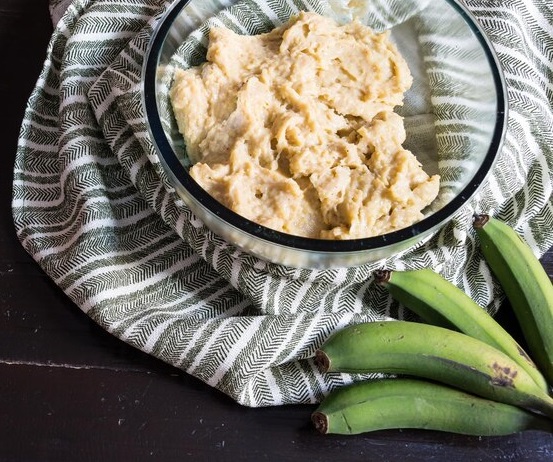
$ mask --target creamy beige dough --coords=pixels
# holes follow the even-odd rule
[[[390,40],[388,33],[377,34],[357,21],[340,26],[330,19],[313,13],[301,13],[288,23],[265,34],[253,36],[238,35],[225,28],[213,28],[210,33],[207,62],[198,67],[176,71],[171,92],[172,106],[193,165],[190,171],[194,179],[216,199],[242,216],[273,229],[294,235],[328,239],[348,239],[370,237],[406,227],[422,218],[421,210],[432,202],[438,193],[439,177],[427,175],[413,154],[401,146],[406,136],[402,118],[393,111],[395,107],[402,104],[404,92],[411,86],[412,78],[406,63]]]

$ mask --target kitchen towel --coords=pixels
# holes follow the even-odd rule
[[[44,65],[25,112],[16,156],[13,191],[13,217],[21,244],[76,305],[109,332],[133,346],[190,373],[244,405],[257,406],[318,402],[329,390],[355,379],[347,374],[320,374],[311,359],[316,348],[336,329],[357,322],[412,316],[371,281],[376,268],[402,269],[429,266],[441,272],[491,312],[496,311],[503,297],[480,255],[471,224],[474,211],[491,211],[518,229],[539,256],[553,244],[552,170],[553,164],[553,10],[546,0],[468,0],[464,1],[493,43],[506,77],[510,107],[508,129],[500,157],[486,185],[451,222],[425,243],[393,258],[353,268],[318,270],[291,268],[268,263],[235,249],[206,228],[179,198],[162,170],[148,132],[140,97],[142,64],[154,28],[172,2],[157,0],[51,0],[51,11],[55,27]],[[361,14],[387,21],[398,18],[397,2],[374,1]],[[318,2],[303,0],[264,3],[278,19],[279,3],[292,10],[316,9]],[[236,2],[229,0],[208,0],[225,12]]]

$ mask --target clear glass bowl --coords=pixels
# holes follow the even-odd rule
[[[143,72],[143,103],[151,136],[161,163],[175,189],[189,207],[212,231],[240,249],[266,260],[288,266],[318,268],[352,266],[386,258],[406,250],[429,237],[452,219],[480,188],[493,166],[504,137],[507,114],[507,99],[504,79],[491,44],[470,13],[455,0],[409,0],[401,2],[405,18],[392,25],[382,23],[382,16],[371,13],[371,0],[355,2],[357,11],[345,9],[340,1],[330,1],[329,14],[340,20],[350,19],[353,14],[375,29],[389,29],[393,40],[407,61],[414,78],[414,84],[405,96],[405,105],[397,110],[405,119],[407,138],[404,146],[415,154],[428,174],[439,173],[442,177],[440,193],[434,204],[426,210],[422,220],[406,228],[371,238],[335,241],[300,237],[279,232],[257,224],[235,213],[212,198],[187,172],[190,167],[182,137],[177,130],[170,106],[168,94],[181,43],[207,19],[218,14],[223,7],[221,1],[201,0],[176,0],[157,24],[145,60]],[[234,2],[223,0],[226,5]]]

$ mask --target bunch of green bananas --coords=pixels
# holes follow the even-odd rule
[[[391,428],[420,428],[483,436],[503,435],[529,429],[535,429],[553,432],[553,399],[550,394],[553,381],[553,285],[541,264],[529,247],[514,230],[501,221],[486,215],[475,216],[474,224],[486,261],[504,289],[519,321],[530,355],[483,309],[461,290],[430,269],[407,271],[377,271],[375,280],[388,289],[394,298],[420,316],[426,322],[391,321],[358,324],[342,329],[331,336],[315,354],[315,361],[323,372],[398,374],[398,378],[385,378],[360,382],[334,390],[322,402],[311,417],[315,427],[322,433],[352,434]]]

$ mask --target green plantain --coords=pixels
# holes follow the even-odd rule
[[[524,369],[544,391],[548,390],[547,382],[534,363],[523,349],[499,323],[463,291],[437,273],[429,269],[408,271],[375,271],[375,278],[377,283],[387,288],[393,297],[422,318],[425,322],[443,327],[457,330],[482,341],[494,347],[508,355]]]
[[[482,252],[488,264],[500,283],[508,299],[517,318],[528,347],[528,351],[549,383],[553,385],[553,284],[541,264],[528,245],[519,234],[505,223],[497,219],[484,215],[477,215],[474,221],[474,226],[481,243]]]
[[[336,389],[327,396],[312,415],[312,422],[320,433],[355,434],[385,429],[406,428],[428,429],[469,435],[488,436],[505,435],[529,429],[553,431],[552,421],[517,407],[484,399],[450,387],[417,379],[399,378],[374,380],[356,383]]]
[[[505,354],[485,343],[461,333],[432,325],[403,321],[362,323],[344,328],[331,335],[315,354],[315,360],[322,372],[372,373],[376,372],[416,376],[444,383],[488,399],[514,405],[553,417],[553,399],[515,362]]]

